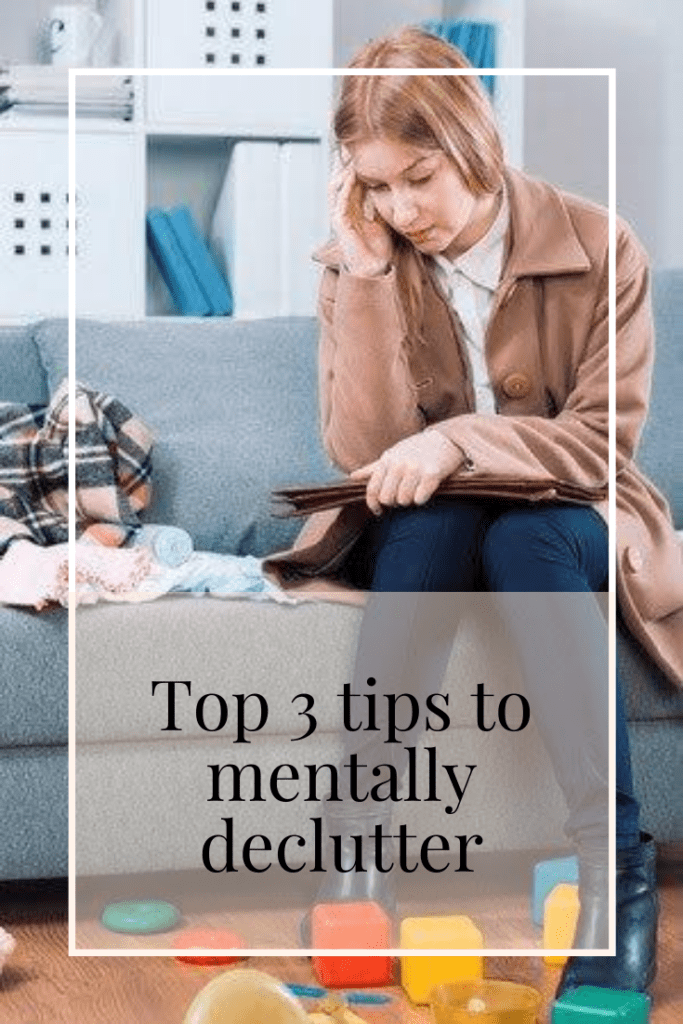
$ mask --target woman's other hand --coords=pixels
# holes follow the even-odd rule
[[[372,201],[372,195],[358,179],[352,166],[348,163],[330,182],[330,197],[333,228],[342,251],[345,268],[352,274],[362,276],[380,276],[388,271],[393,256],[393,243],[389,227],[379,216]]]
[[[379,459],[352,472],[350,478],[356,480],[367,480],[366,501],[373,514],[380,515],[383,507],[399,505],[404,506],[424,504],[431,498],[443,480],[459,469],[465,463],[465,452],[438,430],[430,429],[413,435],[402,440],[385,451]]]

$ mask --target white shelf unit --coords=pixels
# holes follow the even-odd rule
[[[328,122],[331,99],[330,76],[270,75],[280,69],[327,68],[332,64],[332,0],[145,0],[146,64],[150,69],[174,69],[190,73],[149,75],[144,80],[144,120],[147,139],[147,176],[148,206],[189,205],[203,235],[209,239],[218,202],[224,235],[210,240],[213,253],[230,282],[237,317],[315,312],[316,275],[309,256],[316,242],[323,241],[327,230]],[[171,313],[171,301],[152,260],[147,261],[147,315]],[[306,154],[306,174],[299,189],[293,184],[291,169]]]
[[[306,68],[330,66],[332,34],[332,4],[327,0],[146,0],[146,66],[168,68],[225,68],[238,69],[261,68]]]
[[[328,127],[333,85],[329,77],[269,74],[281,68],[330,68],[333,50],[333,12],[338,26],[345,8],[331,0],[99,0],[97,7],[105,19],[115,67],[153,69],[155,74],[135,76],[135,113],[131,123],[78,120],[84,158],[79,163],[79,192],[93,196],[81,218],[77,284],[79,315],[126,316],[172,314],[171,300],[146,249],[145,212],[149,206],[189,205],[204,236],[208,237],[223,181],[240,146],[270,141],[282,147],[281,171],[273,183],[279,205],[278,222],[271,235],[243,248],[244,259],[226,242],[221,253],[234,277],[244,280],[258,253],[278,238],[280,277],[277,302],[269,300],[261,310],[236,300],[237,316],[314,311],[315,272],[308,258],[309,242],[316,234],[323,241],[327,233]],[[14,251],[13,197],[18,167],[25,167],[23,189],[40,190],[46,167],[60,179],[55,188],[66,194],[67,118],[40,119],[12,115],[0,118],[0,144],[15,156],[1,161],[0,267],[18,286],[5,290],[0,306],[2,319],[67,313],[65,254],[40,260],[35,256],[22,261]],[[492,20],[497,26],[498,66],[523,67],[524,0],[444,0],[439,13],[446,19]],[[496,102],[510,162],[523,163],[523,78],[498,77]],[[35,30],[52,5],[46,0],[23,0],[5,56],[19,63],[40,59],[35,50]],[[295,165],[284,150],[294,145],[318,148],[316,178],[308,177],[306,195],[290,187]],[[245,204],[238,217],[243,233],[248,232],[251,215]],[[189,74],[156,73],[169,69],[190,70]],[[300,246],[288,245],[286,239],[300,236]],[[413,20],[406,3],[402,21]],[[290,150],[295,161],[306,150]],[[401,3],[391,14],[395,22]]]
[[[278,251],[277,301],[254,307],[235,294],[237,315],[313,312],[316,290],[309,250],[326,236],[327,126],[331,94],[329,76],[313,78],[261,74],[263,69],[331,66],[333,0],[99,0],[116,67],[194,70],[190,75],[155,74],[135,76],[135,114],[128,124],[79,118],[78,190],[89,211],[80,215],[77,257],[77,314],[132,317],[173,313],[172,301],[146,248],[145,213],[150,206],[188,205],[205,237],[209,237],[214,210],[234,153],[249,142],[274,141],[284,157],[271,186],[277,197],[278,221],[262,240],[263,246]],[[0,306],[2,320],[67,313],[66,217],[60,217],[62,235],[51,245],[40,238],[40,219],[24,217],[27,227],[15,229],[14,194],[39,195],[41,190],[67,195],[67,117],[41,117],[13,112],[0,119],[0,145],[11,157],[0,168],[0,264],[17,286],[5,291]],[[43,57],[34,43],[51,5],[43,0],[26,0],[7,57],[15,63],[40,63]],[[248,209],[238,216],[241,247],[220,246],[238,283],[258,273]],[[310,153],[315,149],[315,181],[307,177],[305,196],[292,187],[288,147],[296,144]],[[248,203],[248,183],[243,176],[235,183]],[[24,243],[16,243],[15,232],[24,230]],[[29,223],[38,238],[29,240]],[[43,168],[51,168],[47,185]]]
[[[198,81],[217,107],[228,112],[237,94],[236,113],[230,119],[214,117],[201,125],[169,116],[145,127],[147,143],[147,207],[169,208],[181,204],[187,205],[233,290],[236,316],[243,317],[314,313],[317,287],[317,271],[310,258],[314,247],[325,239],[327,232],[328,139],[325,122],[330,110],[331,80],[329,76],[248,76],[236,78],[207,72]],[[171,314],[172,302],[152,259],[147,260],[147,314]],[[185,82],[198,84],[197,78],[155,78],[159,95],[179,95],[176,87]],[[212,225],[220,201],[223,236],[213,237]],[[169,80],[174,90],[164,88]]]
[[[0,165],[0,277],[11,286],[1,290],[0,318],[9,320],[24,317],[65,316],[68,308],[68,162],[63,125],[38,131],[14,127],[3,130],[1,140],[3,159]],[[139,260],[136,225],[142,215],[143,169],[139,139],[133,132],[100,132],[90,129],[79,134],[77,142],[76,236],[77,310],[85,314],[119,316],[142,308],[144,297],[142,285],[144,264]],[[111,217],[111,209],[126,209],[126,216]]]

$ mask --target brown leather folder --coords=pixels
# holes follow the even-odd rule
[[[497,477],[473,480],[464,476],[451,478],[443,482],[436,491],[436,495],[490,498],[532,503],[537,502],[549,502],[591,504],[605,500],[608,495],[607,483],[591,487],[550,478],[542,480],[525,480]],[[304,516],[320,511],[364,501],[366,485],[365,481],[342,479],[322,485],[292,486],[275,490],[272,495],[276,503],[273,514],[281,518]]]

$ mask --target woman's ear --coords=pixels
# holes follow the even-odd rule
[[[377,209],[372,196],[369,192],[366,192],[363,199],[362,211],[365,219],[370,222],[375,220]]]

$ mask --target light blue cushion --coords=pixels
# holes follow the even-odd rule
[[[32,336],[32,327],[0,327],[0,401],[8,401],[41,405],[47,400],[48,390],[46,374],[41,363],[38,348]]]
[[[290,483],[323,481],[333,475],[318,439],[316,364],[317,324],[313,318],[279,318],[249,322],[220,318],[199,321],[182,318],[121,323],[79,322],[76,339],[78,380],[117,396],[152,427],[158,439],[153,454],[154,498],[146,520],[181,526],[191,534],[196,549],[261,556],[289,545],[300,527],[300,522],[272,518],[270,490]],[[62,378],[66,366],[67,334],[65,321],[44,321],[34,333],[52,387]]]

